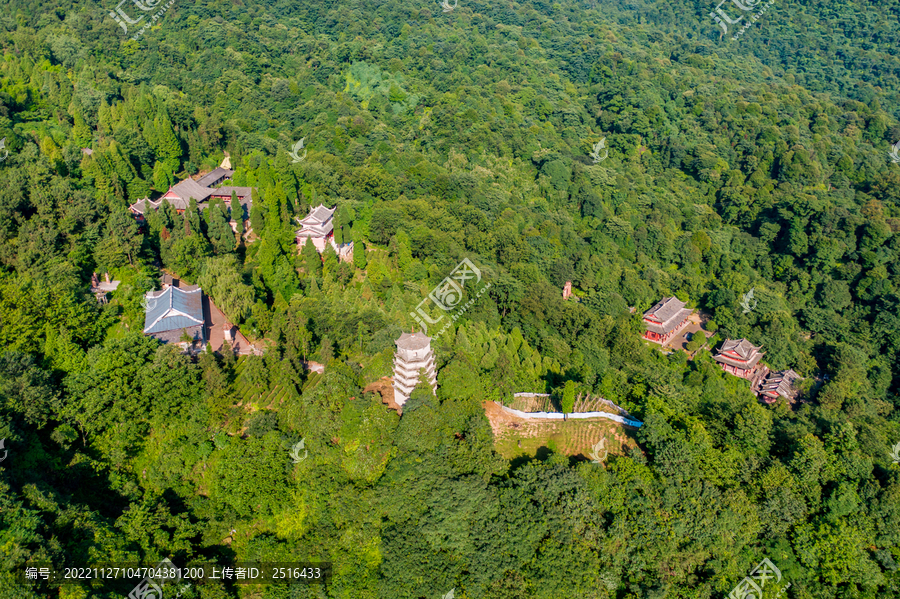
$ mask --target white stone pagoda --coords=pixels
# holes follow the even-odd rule
[[[394,399],[396,404],[402,407],[409,397],[419,380],[419,369],[424,369],[429,384],[435,394],[437,386],[434,354],[430,346],[431,338],[420,332],[402,333],[400,338],[395,341],[397,348],[394,359],[393,376]]]

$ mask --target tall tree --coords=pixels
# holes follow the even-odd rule
[[[575,403],[575,382],[570,380],[565,383],[562,394],[561,403],[562,412],[566,414],[572,413]]]
[[[232,254],[208,259],[205,263],[202,273],[198,281],[200,285],[232,323],[239,323],[249,316],[255,300],[255,295],[252,287],[244,283],[236,258]]]
[[[321,276],[322,268],[322,259],[315,246],[312,240],[308,240],[302,248],[301,253],[304,263],[304,268],[308,276],[318,277]]]
[[[364,242],[360,239],[354,241],[353,256],[353,262],[355,267],[359,269],[365,269],[367,265],[366,247]]]

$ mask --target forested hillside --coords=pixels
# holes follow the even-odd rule
[[[381,598],[542,599],[718,598],[727,596],[765,556],[780,569],[785,597],[801,599],[873,598],[900,595],[900,466],[890,452],[900,441],[900,167],[888,153],[900,137],[898,3],[778,2],[737,41],[721,36],[709,3],[460,2],[448,13],[436,2],[175,1],[132,41],[149,16],[125,31],[110,14],[115,2],[11,0],[0,20],[0,212],[0,440],[0,599],[126,597],[131,586],[22,582],[25,563],[175,562],[332,562],[329,585],[255,586],[193,585],[182,598]],[[599,465],[553,450],[509,461],[497,453],[482,401],[507,401],[514,392],[558,393],[567,383],[621,405],[645,425],[627,431],[639,447]],[[641,313],[671,294],[710,316],[717,340],[745,338],[762,347],[772,370],[792,369],[805,378],[800,401],[762,404],[742,379],[724,373],[707,351],[664,353],[642,339]],[[395,339],[418,324],[411,314],[432,289],[467,257],[491,287],[446,333],[435,338],[438,396],[420,385],[399,416],[365,387],[390,374]],[[142,334],[145,292],[159,288],[163,272],[199,286],[264,355],[203,352],[195,359]],[[127,206],[219,165],[228,155],[235,186],[255,187],[246,235],[233,235],[223,203],[178,213],[168,205],[138,224]],[[352,262],[295,243],[296,220],[320,204],[335,208],[335,241],[355,243]],[[95,271],[122,282],[103,305],[88,291]],[[309,458],[293,464],[288,452],[303,439]],[[609,155],[597,163],[589,155],[602,140]],[[299,162],[288,153],[302,137],[306,154]],[[752,289],[758,302],[748,311],[741,302]],[[134,3],[118,5],[133,18],[142,13]],[[324,364],[324,375],[305,369],[309,360]],[[576,297],[562,300],[567,280]]]

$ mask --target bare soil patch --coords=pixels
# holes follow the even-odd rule
[[[382,402],[390,408],[395,410],[402,415],[402,408],[395,401],[391,377],[384,377],[371,383],[365,387],[363,393],[376,392],[381,396]]]

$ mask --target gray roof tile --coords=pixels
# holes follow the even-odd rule
[[[192,291],[185,291],[175,287],[170,287],[160,293],[148,292],[147,297],[147,307],[145,313],[145,319],[144,334],[157,333],[195,326],[204,323],[202,305],[202,291],[198,288]]]
[[[234,170],[225,169],[221,167],[217,167],[217,168],[200,178],[196,181],[200,186],[209,187],[224,179],[230,178],[234,174]]]
[[[763,355],[760,351],[761,346],[755,346],[746,339],[736,339],[738,340],[727,339],[714,357],[715,361],[746,369],[755,367]]]
[[[763,383],[759,392],[773,399],[779,395],[788,399],[792,399],[797,393],[796,382],[803,379],[797,373],[790,369],[787,370],[771,373]]]
[[[644,313],[644,323],[646,330],[661,334],[666,334],[672,330],[691,315],[692,310],[685,308],[685,303],[673,296],[663,299]],[[660,322],[647,322],[654,319]]]
[[[414,333],[402,333],[400,337],[395,342],[398,348],[406,350],[419,350],[425,348],[430,344],[431,338],[420,332],[416,332]]]

